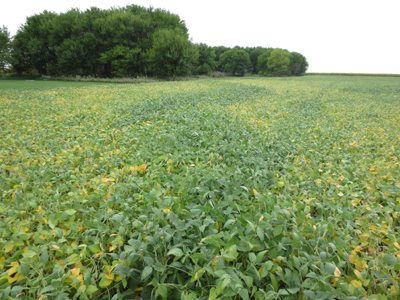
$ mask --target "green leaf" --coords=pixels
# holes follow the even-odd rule
[[[270,274],[271,282],[272,285],[275,291],[279,290],[278,289],[278,281],[274,274]]]
[[[200,279],[201,277],[205,272],[205,270],[203,269],[201,269],[197,271],[192,277],[191,282],[193,282]]]
[[[269,271],[270,270],[271,270],[273,266],[273,262],[269,260],[270,261],[266,261],[265,264],[265,269]]]
[[[17,298],[17,296],[21,294],[23,290],[23,287],[21,286],[13,286],[10,293],[11,297],[16,298]]]
[[[256,255],[255,254],[251,252],[250,254],[249,252],[249,259],[252,264],[255,264],[257,260],[256,257]]]
[[[257,260],[256,258],[257,264],[261,263],[264,257],[264,254],[268,252],[268,250],[264,250],[266,251],[259,252],[257,255]]]
[[[48,261],[49,259],[49,255],[47,249],[44,249],[41,254],[40,258],[40,262],[45,265]]]
[[[239,292],[239,294],[243,300],[249,300],[249,294],[247,289],[240,289]]]
[[[283,229],[283,225],[279,225],[275,227],[273,231],[273,235],[276,236],[280,235],[282,233]]]
[[[65,211],[65,213],[71,216],[75,214],[76,212],[77,211],[73,209],[69,209]]]
[[[231,278],[229,277],[225,277],[227,278],[223,278],[225,279],[223,280],[221,285],[223,289],[224,288],[227,287],[231,282]]]
[[[284,295],[285,296],[290,294],[284,289],[279,289],[278,294],[280,295]]]
[[[298,292],[299,292],[300,289],[298,288],[288,288],[287,291],[288,289],[289,293],[294,294]]]
[[[124,277],[129,275],[130,273],[130,269],[128,267],[124,266],[117,266],[115,269],[115,273],[119,275]]]
[[[146,281],[148,277],[152,274],[153,268],[148,266],[147,267],[146,266],[142,272],[141,276],[141,280],[143,281]]]
[[[249,289],[253,286],[253,278],[250,276],[242,275],[242,277],[246,284]]]
[[[182,250],[178,248],[175,248],[171,250],[166,254],[169,255],[173,255],[177,257],[180,257],[184,255],[182,254],[184,254]]]
[[[397,261],[397,257],[393,255],[387,254],[385,254],[383,258],[384,263],[390,266],[394,266]]]
[[[112,283],[112,280],[110,279],[108,279],[104,276],[101,280],[99,284],[100,287],[103,288],[107,287],[108,286]]]
[[[186,298],[186,300],[197,300],[198,298],[196,294],[194,293],[190,293]]]
[[[306,297],[307,300],[309,300],[316,299],[316,296],[314,292],[309,290],[304,290],[303,293]]]
[[[30,258],[34,257],[37,253],[36,252],[31,250],[28,250],[23,254],[24,258]]]
[[[86,290],[86,292],[89,296],[90,295],[97,291],[98,289],[97,287],[93,285],[89,285]]]
[[[157,289],[158,293],[156,294],[160,294],[163,299],[167,299],[168,295],[168,291],[167,286],[163,285],[159,285]]]

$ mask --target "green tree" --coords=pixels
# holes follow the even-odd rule
[[[302,54],[295,52],[291,52],[290,70],[291,70],[292,75],[298,76],[306,72],[308,68],[308,63],[306,59]]]
[[[18,31],[14,38],[12,55],[14,59],[13,66],[18,73],[29,72],[34,69],[40,74],[47,74],[48,66],[56,62],[56,57],[53,49],[50,45],[51,29],[51,25],[53,21],[57,16],[56,14],[46,11],[41,14],[32,16],[27,18],[26,22]]]
[[[129,49],[131,48],[120,45],[118,45],[111,49],[101,54],[99,61],[105,64],[105,65],[110,64],[111,70],[111,76],[121,77],[126,76],[132,77],[133,76],[138,76],[142,75],[143,71],[143,66],[146,60],[145,53],[139,48]]]
[[[232,75],[239,76],[244,76],[248,67],[250,64],[250,59],[248,53],[244,50],[238,48],[234,48],[227,51],[223,53],[220,57],[220,64],[223,68],[225,72],[226,71],[232,73]]]
[[[268,59],[267,64],[267,68],[271,71],[271,75],[276,76],[280,76],[291,75],[290,67],[291,55],[289,51],[277,48],[278,49],[274,49]]]
[[[215,54],[216,70],[222,72],[224,71],[224,67],[220,65],[220,58],[223,53],[229,50],[230,50],[230,48],[223,46],[214,46],[216,47],[212,47],[215,52]]]
[[[199,54],[196,48],[188,39],[188,35],[183,33],[178,28],[173,30],[162,29],[155,33],[153,37],[153,46],[149,53],[150,71],[156,76],[162,78],[171,78],[175,79],[178,76],[183,76],[188,75],[193,71],[195,63],[197,63]]]
[[[254,74],[258,73],[257,66],[259,56],[260,56],[268,49],[260,47],[255,47],[257,48],[252,48],[248,51],[251,64],[249,71],[253,74]]]
[[[217,64],[215,60],[216,56],[214,49],[206,44],[201,43],[195,45],[199,53],[199,57],[198,62],[194,71],[195,74],[207,74],[210,72],[215,70]]]
[[[9,67],[12,61],[11,56],[11,41],[10,34],[7,28],[8,27],[2,26],[4,27],[0,27],[0,70],[5,71],[7,67]]]
[[[267,65],[268,59],[273,51],[274,51],[274,48],[266,48],[260,56],[258,56],[257,63],[257,72],[261,75],[267,75],[271,74],[271,70],[269,69]]]
[[[42,74],[50,74],[81,75],[85,76],[90,75],[103,77],[108,76],[136,76],[146,74],[149,67],[146,55],[153,46],[153,36],[159,29],[176,30],[183,35],[187,33],[186,25],[178,16],[162,9],[145,8],[137,5],[132,5],[121,8],[114,8],[107,10],[103,10],[93,7],[83,12],[78,9],[72,9],[65,13],[56,14],[45,11],[40,14],[28,17],[26,22],[17,33],[14,44],[13,55],[16,59],[13,65],[18,72],[26,72],[33,69]]]

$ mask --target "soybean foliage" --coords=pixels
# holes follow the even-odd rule
[[[393,299],[399,296],[400,244],[399,232],[400,192],[400,97],[400,78],[316,76],[299,78],[269,78],[157,83],[138,85],[111,85],[43,90],[0,90],[0,299],[38,299],[306,299]]]

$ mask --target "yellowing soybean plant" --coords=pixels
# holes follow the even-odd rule
[[[113,85],[43,90],[7,90],[0,93],[0,299],[245,299],[395,299],[399,297],[400,255],[399,215],[400,211],[400,78],[310,76],[297,78],[261,78],[157,83],[138,85]]]

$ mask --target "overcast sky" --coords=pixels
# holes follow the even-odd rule
[[[101,0],[71,0],[67,1],[45,0],[30,1],[12,0],[4,2],[0,11],[0,25],[6,25],[13,36],[21,24],[25,23],[27,17],[46,10],[61,13],[73,8],[85,10],[93,5],[103,9],[134,4],[166,9],[180,16],[186,23],[190,36],[195,43],[205,43],[212,46],[249,46],[278,47],[302,53],[309,62],[309,72],[389,73],[400,74],[400,0],[334,0],[254,0],[240,1],[204,0],[200,1],[166,0],[134,0],[130,1],[118,0],[109,1]]]

